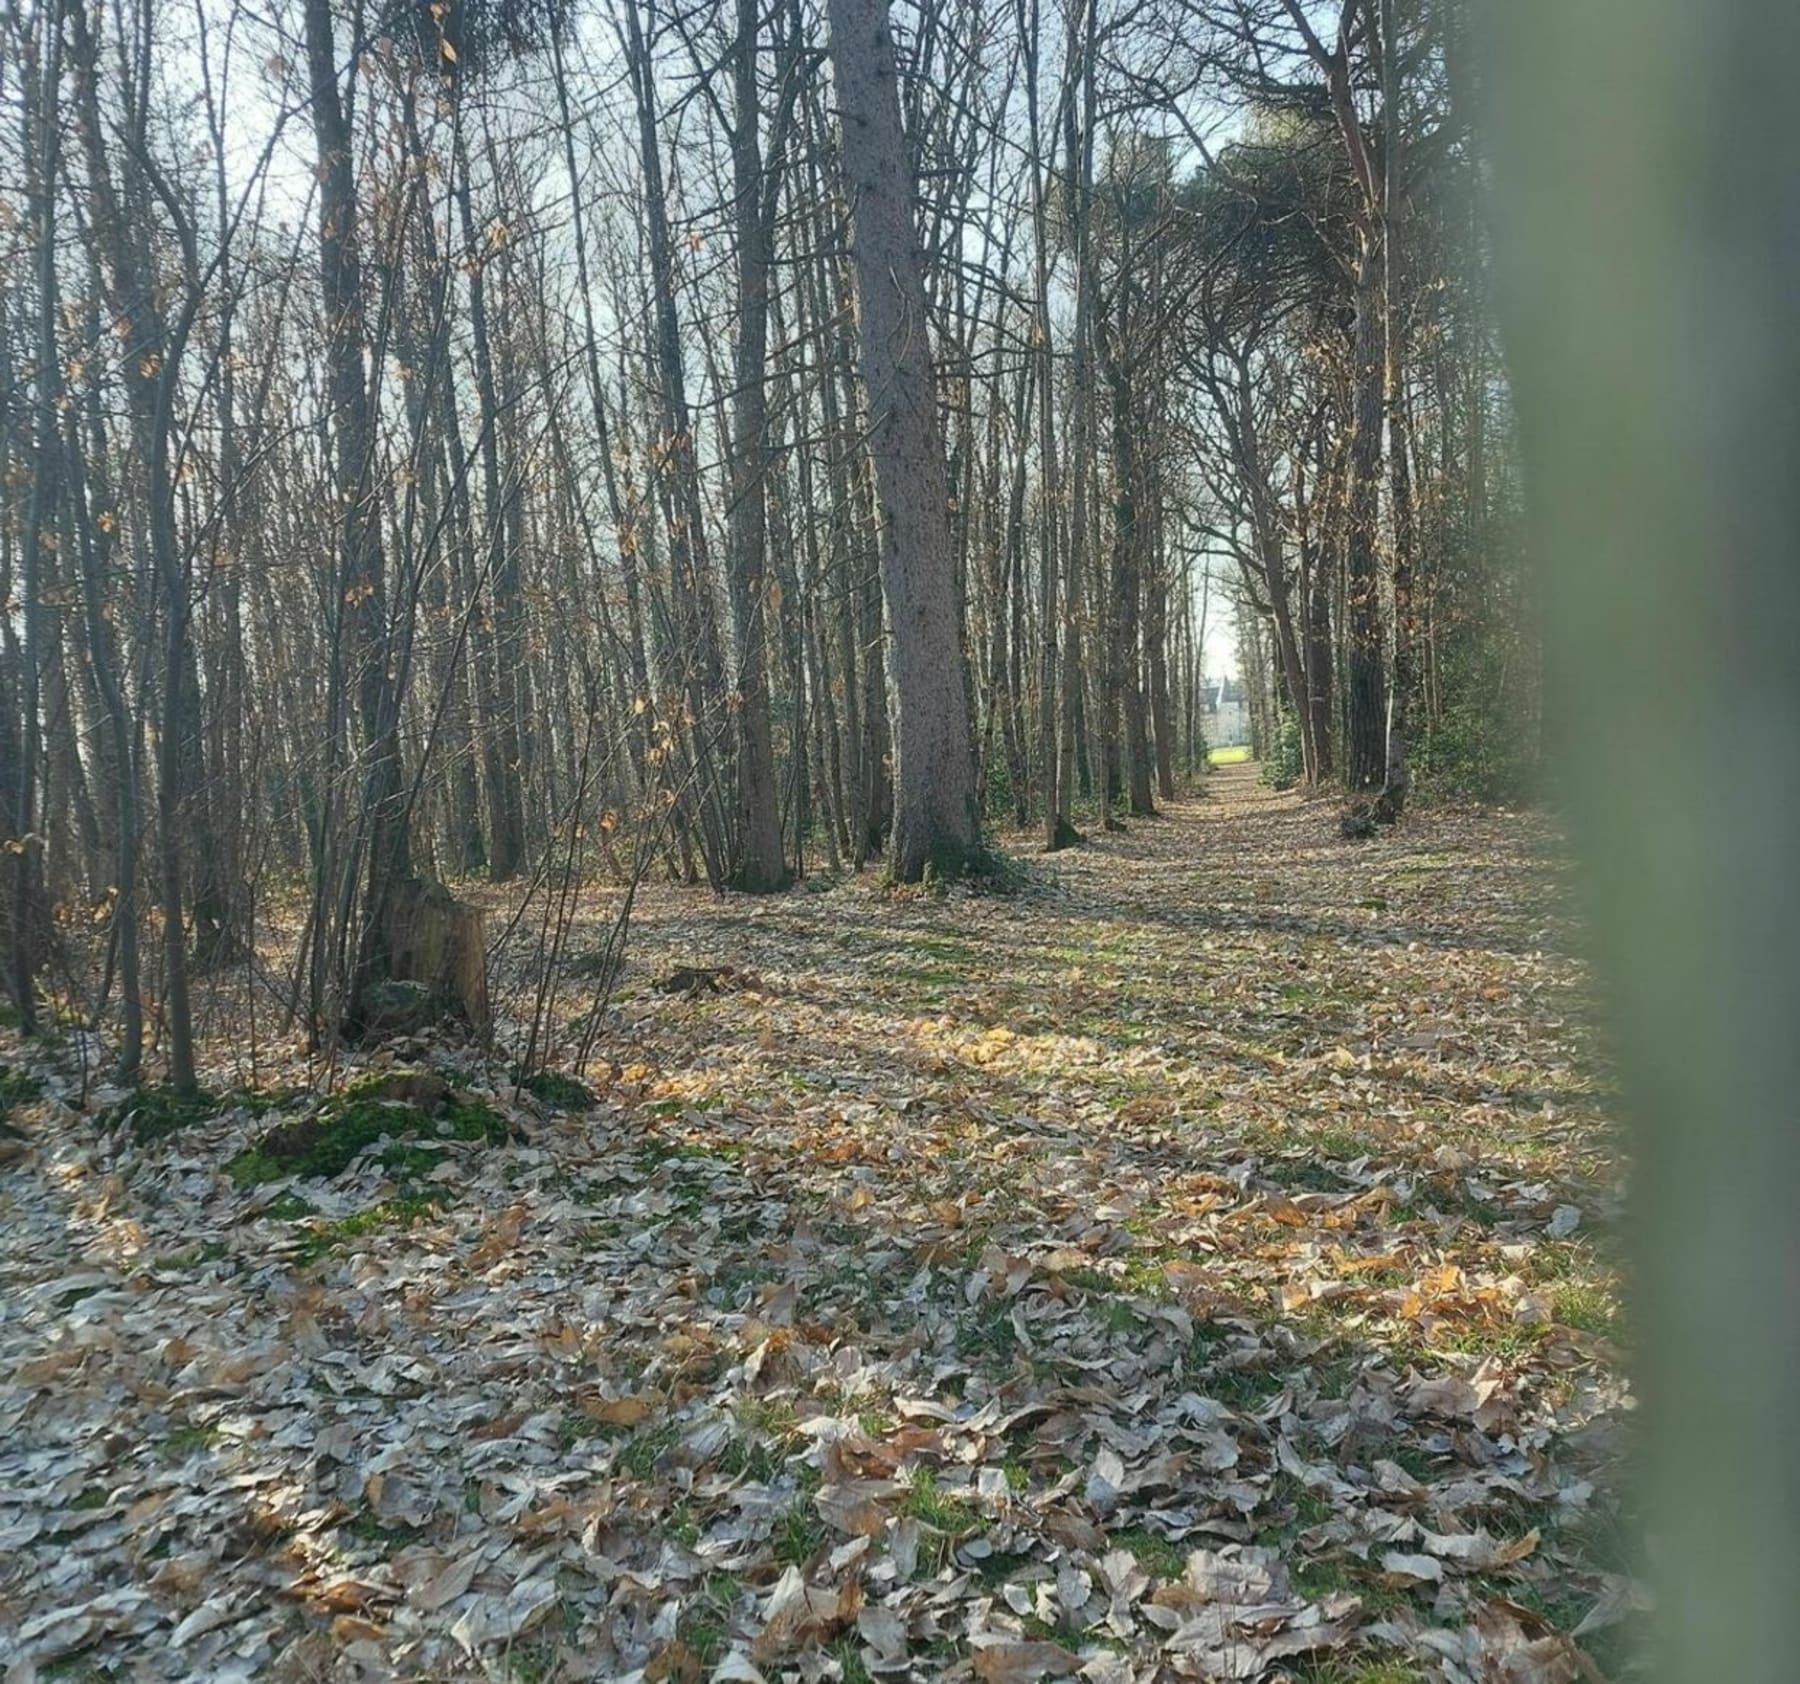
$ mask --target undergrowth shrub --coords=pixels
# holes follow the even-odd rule
[[[1287,714],[1282,716],[1269,752],[1262,765],[1260,781],[1267,786],[1279,790],[1291,789],[1299,782],[1304,772],[1304,763],[1300,722],[1297,715]]]

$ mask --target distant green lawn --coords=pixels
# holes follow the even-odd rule
[[[1217,766],[1245,763],[1251,758],[1249,746],[1239,745],[1210,749],[1209,754],[1210,763]]]

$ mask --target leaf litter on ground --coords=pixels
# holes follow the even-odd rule
[[[1033,867],[1022,895],[895,895],[854,880],[764,901],[646,889],[589,1105],[430,1041],[373,1053],[325,1099],[300,1055],[259,1072],[274,1101],[247,1097],[227,1048],[212,1073],[222,1097],[163,1128],[127,1127],[128,1096],[79,1082],[64,1053],[8,1048],[21,1150],[0,1171],[0,1661],[8,1684],[43,1678],[1040,1680],[1562,1681],[1615,1675],[1643,1605],[1621,1500],[1631,1410],[1610,1246],[1624,1175],[1550,831],[1518,814],[1427,812],[1371,844],[1342,843],[1325,814],[1224,771],[1207,798]],[[661,989],[682,972],[730,976],[731,988]]]

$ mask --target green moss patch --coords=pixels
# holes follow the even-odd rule
[[[544,1070],[522,1075],[515,1070],[514,1079],[520,1088],[554,1110],[574,1112],[587,1110],[595,1103],[594,1095],[586,1085],[576,1078],[556,1071]]]
[[[138,1089],[102,1114],[101,1123],[107,1126],[123,1125],[129,1128],[135,1141],[141,1145],[148,1145],[164,1139],[186,1128],[216,1116],[222,1107],[220,1096],[203,1089],[185,1093],[166,1086],[149,1086]]]
[[[313,1225],[302,1238],[298,1250],[301,1261],[311,1261],[348,1250],[355,1239],[389,1228],[409,1228],[438,1214],[451,1197],[448,1191],[435,1186],[408,1190],[351,1215]]]
[[[39,1077],[0,1063],[0,1116],[4,1115],[7,1106],[14,1103],[27,1102],[38,1097],[42,1091],[42,1082]]]
[[[226,1165],[227,1173],[242,1187],[290,1177],[329,1179],[340,1174],[368,1149],[388,1141],[380,1161],[402,1177],[423,1176],[442,1161],[443,1154],[422,1143],[458,1141],[501,1145],[510,1137],[507,1121],[488,1106],[452,1091],[436,1077],[442,1096],[423,1084],[410,1089],[420,1102],[385,1096],[397,1091],[392,1076],[351,1086],[309,1116],[276,1126]]]
[[[128,1126],[136,1143],[147,1146],[233,1109],[243,1109],[258,1117],[295,1102],[301,1095],[298,1089],[255,1090],[240,1089],[221,1094],[200,1088],[185,1094],[171,1087],[154,1085],[136,1089],[100,1115],[101,1126]]]

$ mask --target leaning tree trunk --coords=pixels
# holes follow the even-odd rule
[[[881,574],[890,625],[897,757],[892,875],[899,881],[918,881],[929,865],[951,876],[967,868],[979,845],[967,687],[948,523],[948,481],[929,356],[927,309],[915,222],[915,196],[902,133],[896,64],[886,0],[830,0],[831,50],[842,117],[842,162],[853,198],[853,237],[862,371],[867,392],[881,534]]]

